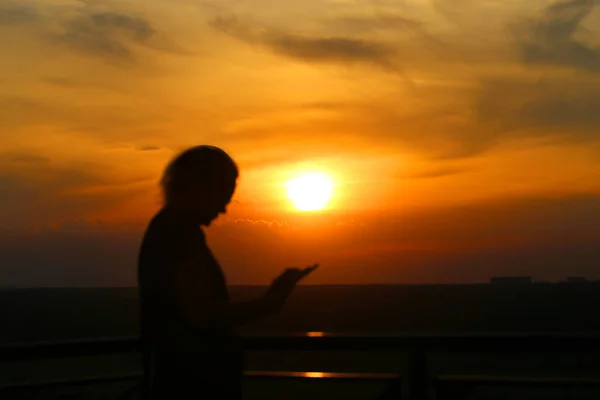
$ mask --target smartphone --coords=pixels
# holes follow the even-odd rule
[[[319,264],[315,264],[311,266],[306,268],[301,272],[303,272],[302,276],[305,276],[309,274],[314,271],[314,270],[318,268]]]

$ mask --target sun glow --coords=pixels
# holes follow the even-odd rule
[[[326,175],[322,173],[307,173],[292,179],[286,183],[288,197],[294,204],[297,209],[301,211],[315,211],[323,209],[327,204],[333,193],[333,184],[331,179]]]

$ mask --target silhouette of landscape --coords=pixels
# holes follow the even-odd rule
[[[445,400],[437,395],[452,385],[478,387],[460,399],[517,400],[600,399],[600,30],[600,0],[560,0],[529,2],[378,1],[314,0],[305,2],[127,1],[123,2],[0,0],[0,275],[0,347],[0,400],[136,400],[148,391],[168,400],[180,389],[199,397],[216,390],[218,400],[243,400],[378,399],[382,383],[342,383],[325,373],[390,373],[410,400]],[[114,374],[127,374],[129,382],[105,383]],[[502,378],[485,386],[477,378]],[[269,342],[278,344],[269,351],[256,344]],[[118,397],[134,386],[133,397]]]
[[[485,284],[463,285],[300,285],[280,314],[266,318],[247,327],[245,331],[262,332],[297,332],[314,331],[337,332],[386,332],[395,333],[410,332],[433,333],[460,332],[588,332],[600,330],[600,320],[594,317],[600,305],[600,282],[572,283],[564,282],[509,286]],[[137,335],[138,309],[137,288],[34,288],[0,290],[0,303],[3,328],[0,332],[1,343]],[[230,291],[233,298],[248,298],[263,293],[266,287],[258,286],[233,286]]]
[[[243,332],[256,333],[275,333],[317,331],[347,333],[408,333],[527,332],[598,332],[600,321],[593,315],[600,305],[600,282],[561,282],[560,283],[449,285],[300,285],[283,312],[247,327]],[[0,290],[1,339],[2,343],[49,341],[138,335],[137,288],[29,288]],[[600,361],[592,351],[586,356],[557,354],[531,355],[442,354],[435,357],[432,367],[439,371],[456,373],[523,374],[530,376],[597,376],[600,372]],[[370,372],[402,372],[402,353],[326,352],[322,353],[282,352],[255,352],[248,353],[248,368],[260,370]],[[109,373],[128,372],[139,368],[139,358],[134,355],[96,357],[87,361],[69,360],[12,366],[1,366],[0,375],[10,382],[45,377],[84,376],[100,372]],[[581,390],[568,394],[554,390],[482,390],[478,398],[486,399],[505,394],[505,398],[590,399],[599,394],[597,390]],[[276,398],[285,388],[276,383],[266,384],[248,383],[249,387],[266,398]],[[232,297],[240,299],[254,296],[264,291],[264,286],[232,286]],[[109,384],[96,391],[97,398],[112,398],[132,384]],[[297,384],[296,398],[317,393],[323,395],[325,387],[314,384]],[[90,390],[56,389],[53,396],[36,398],[65,398],[65,393],[72,393],[73,398],[90,398]],[[343,395],[334,398],[369,398],[381,388],[364,385],[352,391],[355,397]],[[348,388],[341,384],[340,388],[328,383],[326,392],[348,394]]]

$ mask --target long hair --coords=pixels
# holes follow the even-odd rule
[[[208,188],[215,188],[226,183],[235,182],[239,175],[239,171],[237,166],[233,159],[224,151],[218,147],[206,145],[201,145],[187,149],[175,157],[167,166],[164,172],[160,183],[163,191],[164,201],[169,203],[178,196],[186,192],[188,188],[200,186]]]

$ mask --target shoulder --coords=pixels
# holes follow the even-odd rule
[[[144,234],[138,256],[138,278],[141,286],[163,285],[168,281],[171,273],[176,266],[196,258],[197,244],[193,230],[179,223],[161,210],[151,219]]]
[[[164,210],[160,210],[151,220],[146,230],[141,249],[142,253],[150,253],[156,256],[184,256],[205,243],[204,235],[201,229],[193,224],[181,220],[175,217]]]
[[[171,240],[189,238],[193,237],[196,233],[197,230],[193,224],[187,223],[169,213],[163,209],[154,215],[149,224],[145,235],[149,238],[160,240]]]

